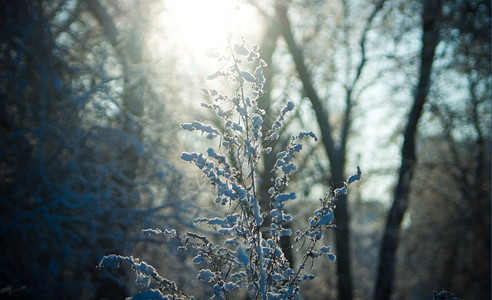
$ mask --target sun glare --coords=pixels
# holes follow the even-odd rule
[[[246,20],[248,11],[245,7],[238,5],[237,1],[231,0],[173,0],[168,2],[168,6],[176,22],[178,33],[194,55],[202,55],[208,51],[223,47],[225,44],[229,33],[234,34],[237,38],[237,34],[244,35],[245,33],[240,31],[245,29]]]

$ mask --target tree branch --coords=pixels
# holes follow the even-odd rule
[[[295,41],[291,28],[290,22],[287,15],[287,6],[277,3],[275,8],[280,22],[281,32],[286,42],[290,52],[293,57],[297,71],[302,82],[306,95],[310,100],[313,106],[320,128],[323,142],[328,153],[328,157],[335,157],[337,153],[332,135],[333,133],[329,120],[329,115],[325,110],[311,80],[311,76],[305,62],[302,51]]]

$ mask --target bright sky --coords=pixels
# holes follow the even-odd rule
[[[203,56],[205,52],[224,47],[226,43],[228,33],[233,33],[236,40],[240,39],[242,35],[247,35],[249,30],[255,27],[250,25],[258,22],[250,22],[254,17],[254,12],[252,8],[235,0],[171,0],[167,2],[168,8],[175,20],[177,27],[178,33],[190,49],[193,55],[197,57]],[[260,41],[254,41],[253,43],[257,43]]]

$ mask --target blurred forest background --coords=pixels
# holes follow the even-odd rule
[[[260,102],[269,123],[288,100],[298,105],[280,139],[270,147],[281,150],[290,140],[291,134],[302,130],[315,132],[321,141],[308,143],[298,159],[298,171],[289,188],[300,196],[289,208],[294,217],[293,229],[319,204],[318,200],[360,166],[363,179],[338,206],[335,213],[337,228],[327,233],[326,244],[333,245],[337,263],[321,260],[312,269],[317,278],[302,288],[304,299],[428,299],[443,286],[462,299],[490,299],[490,228],[491,63],[490,42],[491,4],[489,0],[359,0],[347,1],[257,0],[211,1],[234,7],[225,15],[235,40],[259,45],[261,56],[268,64],[266,92]],[[220,214],[213,205],[213,189],[197,171],[179,160],[180,152],[203,148],[194,136],[179,131],[179,123],[212,118],[200,108],[200,101],[211,101],[200,94],[200,88],[209,84],[205,77],[221,67],[201,49],[184,35],[171,0],[0,0],[0,221],[0,298],[21,299],[122,299],[138,289],[129,270],[96,270],[101,256],[116,253],[144,258],[189,293],[202,297],[208,296],[196,278],[196,270],[189,255],[177,251],[174,242],[142,236],[143,228],[176,228],[180,233],[191,229],[206,232],[191,221],[195,216]],[[257,172],[262,180],[260,198],[265,201],[275,157],[265,153],[264,164]],[[202,22],[214,22],[215,15],[196,6],[198,1],[186,1],[189,12],[203,17]],[[296,253],[289,253],[290,262],[296,264]],[[198,30],[205,24],[189,23]]]

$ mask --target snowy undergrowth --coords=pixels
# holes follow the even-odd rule
[[[262,211],[259,203],[257,169],[262,158],[262,152],[270,153],[271,149],[262,147],[262,140],[273,141],[279,138],[279,131],[284,125],[285,116],[295,108],[295,103],[288,101],[271,128],[264,128],[263,116],[265,112],[258,108],[257,101],[263,92],[265,81],[263,70],[267,63],[260,59],[257,45],[249,50],[244,43],[236,44],[229,43],[229,57],[220,56],[220,61],[224,65],[220,70],[209,76],[209,80],[222,79],[235,87],[233,95],[229,96],[214,89],[203,89],[203,93],[212,100],[201,105],[215,113],[222,123],[219,128],[197,121],[180,125],[184,130],[201,133],[208,139],[217,141],[217,148],[208,148],[205,153],[181,153],[181,159],[197,166],[216,188],[215,204],[226,206],[228,214],[221,218],[198,218],[194,222],[212,226],[221,237],[220,242],[213,243],[205,236],[190,232],[179,236],[174,229],[144,229],[143,235],[161,235],[179,241],[179,251],[195,251],[194,263],[198,265],[197,279],[209,285],[215,299],[231,299],[234,292],[243,291],[252,299],[296,299],[299,294],[301,281],[315,278],[307,266],[320,256],[326,255],[334,262],[336,258],[329,246],[320,245],[324,230],[333,226],[334,209],[339,197],[346,194],[348,185],[360,179],[360,170],[349,178],[343,187],[335,190],[320,201],[321,205],[308,220],[308,228],[294,233],[285,224],[294,221],[285,209],[287,203],[296,199],[295,192],[284,192],[289,182],[289,176],[297,170],[293,157],[302,150],[301,140],[305,138],[317,139],[313,132],[302,132],[293,137],[285,150],[277,153],[273,173],[275,177],[269,190],[270,211]],[[184,288],[177,287],[175,283],[158,274],[155,268],[136,258],[112,254],[104,257],[98,267],[117,267],[122,263],[128,263],[137,275],[136,283],[148,287],[152,281],[157,288],[138,293],[131,299],[193,299],[192,295],[187,295]],[[279,245],[281,236],[293,236],[293,246],[304,255],[297,267],[290,266]],[[269,236],[262,234],[264,225],[269,227]],[[271,222],[265,223],[265,216],[271,216]]]

